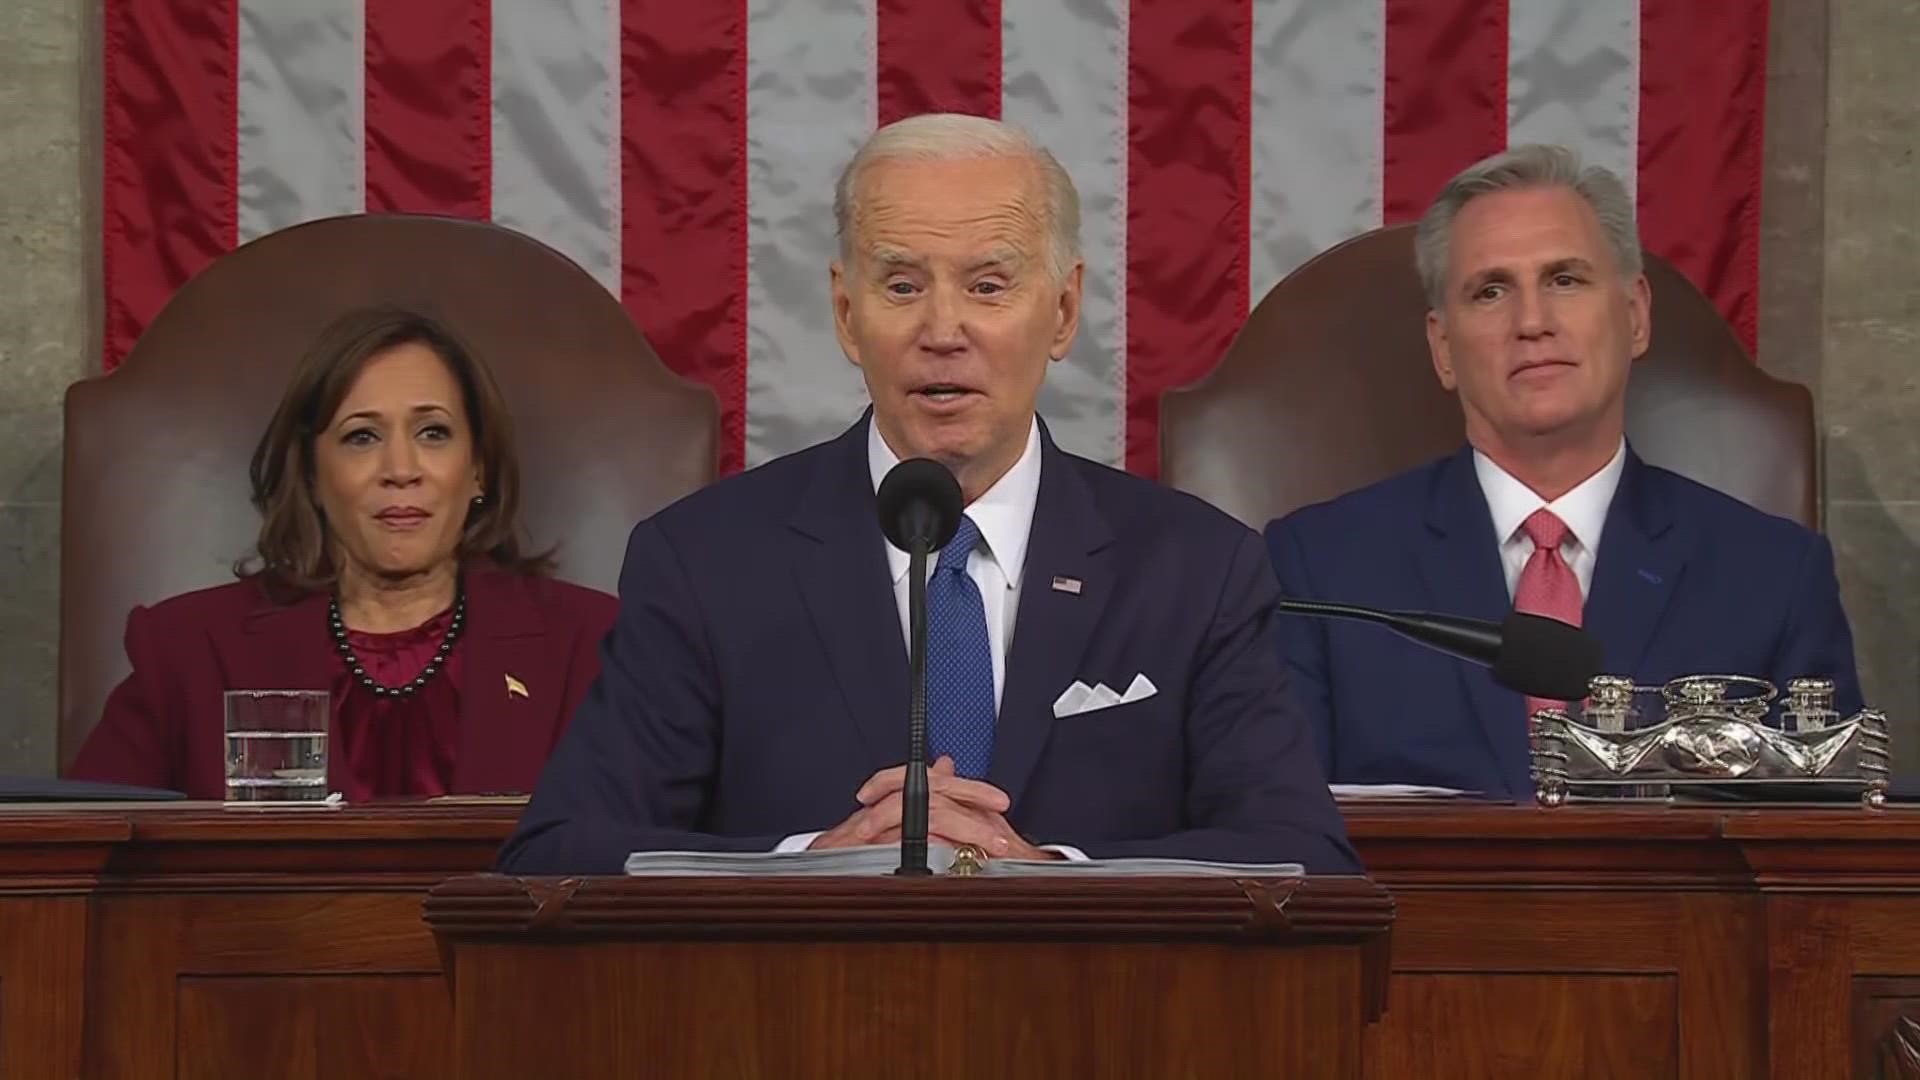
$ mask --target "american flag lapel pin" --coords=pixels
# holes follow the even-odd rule
[[[506,693],[509,698],[516,696],[530,699],[530,695],[525,684],[510,674],[505,674]]]
[[[1065,593],[1072,595],[1081,595],[1083,588],[1083,583],[1081,579],[1075,577],[1061,576],[1054,576],[1051,580],[1051,587],[1053,591]]]

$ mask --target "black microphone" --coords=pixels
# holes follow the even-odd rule
[[[901,839],[901,862],[895,873],[906,877],[930,874],[927,862],[929,786],[928,781],[926,704],[926,651],[927,639],[926,561],[930,551],[944,546],[956,533],[963,510],[963,496],[957,481],[944,465],[924,457],[899,462],[883,479],[876,494],[880,527],[890,544],[909,554],[909,657],[908,750]]]
[[[1383,625],[1415,642],[1490,668],[1495,682],[1527,696],[1574,702],[1586,698],[1591,677],[1601,672],[1605,651],[1598,640],[1578,627],[1544,616],[1512,611],[1501,624],[1459,616],[1421,612],[1394,612],[1329,602],[1283,599],[1277,604],[1282,611],[1312,616],[1350,619]]]

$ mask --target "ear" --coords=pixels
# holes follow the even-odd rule
[[[1056,327],[1048,350],[1050,358],[1055,361],[1063,360],[1069,355],[1076,336],[1082,308],[1084,280],[1084,261],[1076,263],[1070,271],[1061,289],[1056,312]]]
[[[847,271],[841,260],[837,258],[830,263],[830,290],[834,325],[837,338],[847,358],[856,366],[862,365],[857,342],[851,327],[851,297]]]
[[[1452,363],[1444,322],[1438,312],[1429,309],[1426,320],[1426,336],[1435,373],[1443,388],[1451,393],[1457,389],[1457,378]]]
[[[1635,277],[1628,287],[1628,310],[1631,350],[1630,356],[1636,360],[1640,359],[1650,346],[1651,332],[1651,300],[1650,285],[1644,273]]]

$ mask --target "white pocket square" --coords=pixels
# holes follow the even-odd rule
[[[1056,719],[1143,700],[1156,695],[1157,689],[1145,673],[1136,675],[1124,693],[1118,693],[1100,682],[1090,686],[1077,679],[1057,698],[1052,708]]]

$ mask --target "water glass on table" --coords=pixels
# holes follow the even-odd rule
[[[309,690],[234,690],[224,694],[226,745],[225,780],[227,802],[298,802],[326,800],[328,793],[328,735],[330,698],[328,692]]]

